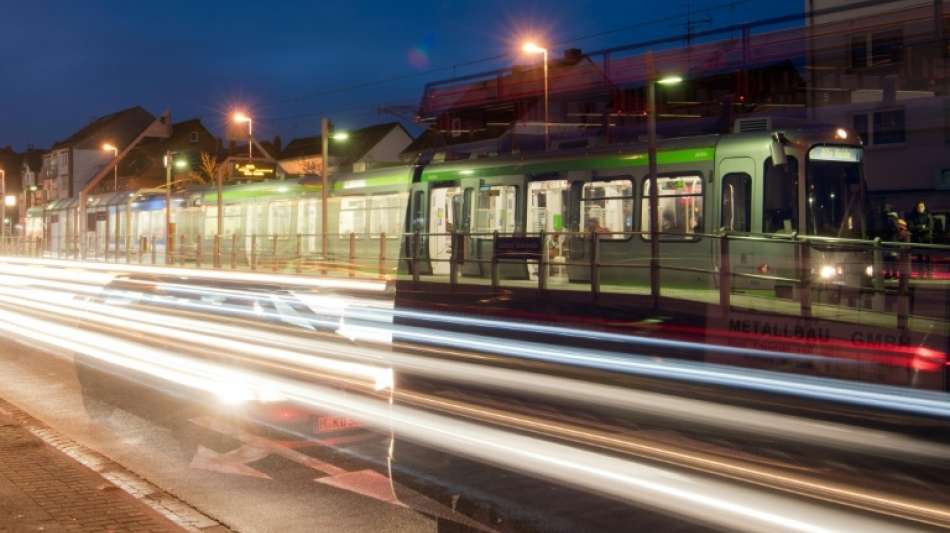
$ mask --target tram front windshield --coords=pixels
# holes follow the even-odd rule
[[[833,237],[856,238],[866,238],[865,222],[866,202],[861,176],[860,159],[860,149],[852,149],[856,152],[833,153],[813,151],[809,158],[806,177],[807,227],[808,234]]]

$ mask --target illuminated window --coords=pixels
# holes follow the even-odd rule
[[[503,233],[514,233],[516,226],[516,206],[517,188],[512,185],[498,185],[479,189],[473,215],[474,226],[472,231],[478,233],[490,233],[496,231]]]
[[[527,231],[533,233],[539,232],[543,230],[549,232],[560,232],[565,230],[569,194],[570,188],[567,180],[548,180],[528,183],[528,208]]]
[[[352,233],[361,234],[366,232],[367,226],[367,207],[368,199],[363,197],[347,197],[341,199],[341,204],[339,216],[339,233],[345,235]]]
[[[402,226],[405,210],[406,194],[398,194],[380,195],[369,197],[370,205],[370,221],[368,230],[372,236],[378,236],[381,232],[391,236],[402,234]]]
[[[582,191],[581,206],[581,231],[602,233],[602,239],[627,239],[631,235],[625,234],[633,231],[634,188],[631,180],[615,180],[611,181],[595,181],[584,184]]]
[[[659,230],[663,239],[676,238],[702,232],[703,228],[703,181],[700,175],[687,175],[685,176],[665,176],[658,177],[659,192],[658,205]],[[645,232],[650,232],[650,211],[649,206],[650,180],[644,180],[644,191],[642,213],[642,226]],[[649,234],[645,233],[643,237],[649,239]]]

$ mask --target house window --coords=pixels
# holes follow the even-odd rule
[[[850,45],[851,67],[856,69],[900,63],[903,53],[903,35],[900,29],[861,34],[852,36]]]
[[[853,127],[863,141],[868,146],[901,144],[906,142],[905,110],[901,109],[892,109],[854,114],[853,119]]]
[[[199,142],[199,132],[195,131],[192,131],[190,135],[190,143],[195,144]]]

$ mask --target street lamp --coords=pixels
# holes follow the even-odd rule
[[[248,126],[248,134],[249,138],[248,142],[249,146],[248,151],[249,162],[252,158],[253,137],[252,120],[249,116],[244,113],[239,111],[234,113],[233,118],[234,122],[239,124],[247,122]]]
[[[177,169],[183,169],[187,167],[187,161],[181,159],[173,160],[174,156],[180,153],[175,151],[166,151],[163,160],[166,170],[165,205],[165,264],[171,264],[172,241],[171,216],[171,197],[172,169],[173,165]]]
[[[101,147],[103,151],[112,151],[114,155],[114,188],[115,192],[118,192],[118,155],[119,151],[117,147],[109,143],[105,143]]]
[[[647,84],[647,107],[648,149],[650,194],[649,198],[650,216],[650,234],[651,250],[650,273],[651,297],[654,308],[658,308],[660,292],[659,253],[659,219],[657,163],[656,105],[656,85],[671,86],[681,83],[683,79],[679,76],[671,75],[658,78],[651,78]]]
[[[330,123],[329,118],[323,117],[321,120],[321,185],[321,252],[324,261],[326,261],[328,248],[328,203],[329,181],[329,168],[328,159],[329,155]],[[345,141],[349,139],[349,133],[342,131],[333,134],[332,139],[339,142]]]
[[[522,51],[527,54],[543,54],[544,97],[544,124],[545,146],[545,151],[548,151],[550,147],[549,138],[549,87],[548,64],[548,49],[539,46],[533,42],[527,42],[522,47]]]
[[[6,234],[6,202],[4,201],[0,210],[0,238],[5,240]],[[6,197],[6,186],[5,169],[0,168],[0,195]]]

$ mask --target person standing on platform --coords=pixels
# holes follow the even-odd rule
[[[911,239],[913,243],[928,244],[932,244],[934,235],[933,218],[927,209],[925,202],[921,200],[917,202],[915,209],[908,218]],[[930,255],[926,249],[921,249],[917,255],[917,260],[922,269],[922,275],[925,277],[931,277],[932,273]]]

